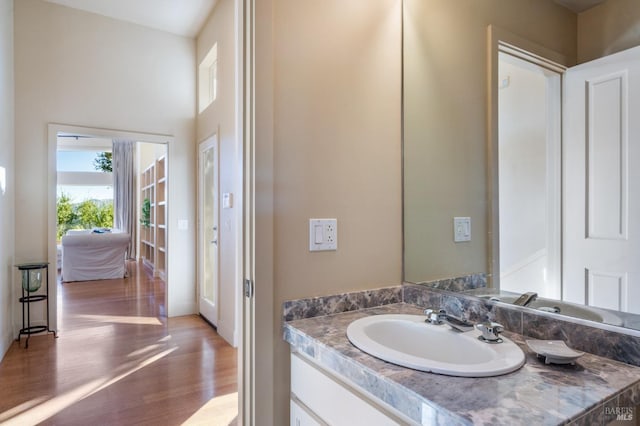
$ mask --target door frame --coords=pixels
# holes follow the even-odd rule
[[[561,225],[562,179],[561,168],[562,146],[562,82],[563,74],[560,69],[555,69],[535,63],[528,54],[514,51],[507,46],[500,46],[499,68],[504,64],[529,72],[541,73],[544,79],[544,92],[545,98],[543,108],[545,119],[544,138],[538,146],[544,145],[544,168],[535,170],[541,174],[533,178],[546,183],[543,190],[544,200],[544,218],[545,228],[537,230],[544,239],[544,245],[542,249],[515,263],[510,265],[508,269],[500,262],[499,283],[501,290],[522,292],[535,291],[542,297],[561,299],[561,242],[562,232]],[[509,164],[499,157],[497,164],[498,170],[498,199],[503,209],[520,204],[518,201],[502,198],[506,195],[500,183],[506,184],[505,177],[500,173],[510,169]],[[528,269],[531,263],[536,263],[543,253],[544,263],[544,280],[534,283],[519,274]],[[506,211],[499,211],[499,235],[501,242],[498,248],[500,259],[504,260],[505,248],[510,248],[505,241],[504,231],[517,233],[516,229],[505,228]],[[502,100],[500,96],[498,103],[499,107],[499,129],[503,128],[504,124],[500,115],[505,111],[501,104]],[[504,143],[508,138],[499,142],[499,156]],[[514,280],[512,273],[519,277]],[[515,101],[521,105],[523,101]],[[509,286],[504,286],[507,281]]]
[[[57,265],[56,231],[57,227],[57,134],[66,133],[93,137],[130,139],[135,141],[162,144],[166,145],[167,164],[171,164],[171,147],[174,142],[174,137],[169,135],[149,134],[112,129],[87,127],[55,123],[48,123],[48,137],[48,212],[47,216],[48,228],[47,234],[48,244],[48,261],[50,265]],[[57,271],[49,274],[49,297],[51,301],[49,305],[49,319],[52,329],[58,330],[58,301],[57,280],[58,276]],[[169,275],[169,265],[166,264],[166,287],[170,288]],[[171,173],[167,172],[167,193],[171,185]],[[169,203],[167,211],[167,224],[171,214],[172,203]],[[167,241],[167,258],[170,258],[171,241]],[[165,306],[168,306],[168,291],[165,291]],[[167,233],[167,239],[170,240],[171,233]]]
[[[219,316],[219,312],[217,306],[219,302],[220,272],[220,266],[219,237],[220,227],[219,223],[220,217],[219,207],[220,189],[220,160],[218,130],[216,132],[199,143],[197,160],[198,164],[197,170],[198,175],[197,184],[198,189],[197,208],[197,272],[197,299],[198,313],[203,316],[208,321],[217,327]],[[216,264],[215,274],[216,278],[214,293],[215,304],[213,311],[215,318],[210,318],[202,313],[200,304],[202,288],[204,277],[204,260],[205,244],[207,244],[207,239],[204,234],[204,206],[203,202],[204,198],[203,171],[202,157],[203,153],[210,149],[214,149],[214,160],[216,188],[217,194],[215,201],[214,209],[216,212],[216,224],[218,235],[217,239]]]
[[[487,269],[487,282],[489,286],[496,286],[499,282],[500,273],[499,198],[499,179],[498,172],[499,150],[499,112],[498,107],[499,91],[499,52],[507,53],[563,75],[569,63],[568,58],[563,55],[493,25],[489,25],[487,29],[488,51],[487,49],[488,60],[487,85],[488,83],[487,118],[487,224],[488,233],[487,246],[488,250]],[[561,193],[560,187],[557,194]]]

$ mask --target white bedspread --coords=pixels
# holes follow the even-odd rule
[[[125,253],[130,237],[128,233],[75,233],[63,236],[62,241],[62,281],[82,281],[123,278],[126,272],[125,259]]]

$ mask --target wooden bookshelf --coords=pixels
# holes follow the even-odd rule
[[[156,247],[156,261],[155,265],[159,275],[164,279],[166,276],[166,260],[167,238],[166,228],[167,224],[166,200],[167,196],[166,185],[166,156],[162,156],[157,159],[155,163],[156,177],[155,183],[156,195],[156,206],[155,210],[156,218],[155,222],[156,226],[155,229],[156,233],[155,237]]]
[[[154,275],[166,279],[167,247],[167,213],[166,168],[166,156],[160,156],[140,174],[141,190],[141,207],[146,199],[150,201],[150,222],[148,226],[140,225],[140,255],[144,264],[153,270]]]

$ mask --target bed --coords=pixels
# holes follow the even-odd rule
[[[62,247],[62,278],[63,282],[78,281],[85,281],[124,278],[126,273],[126,266],[125,253],[130,240],[130,234],[121,232],[97,232],[88,230],[79,232],[71,232],[62,237],[61,243]]]

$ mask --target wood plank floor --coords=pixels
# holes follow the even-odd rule
[[[20,345],[14,342],[0,365],[0,424],[17,425],[178,425],[182,424],[223,425],[235,424],[237,413],[237,351],[220,338],[213,328],[197,315],[166,319],[164,306],[165,284],[160,280],[151,278],[140,265],[130,263],[130,278],[123,279],[59,284],[59,339],[51,335],[31,337],[28,350],[24,348],[24,336]]]

